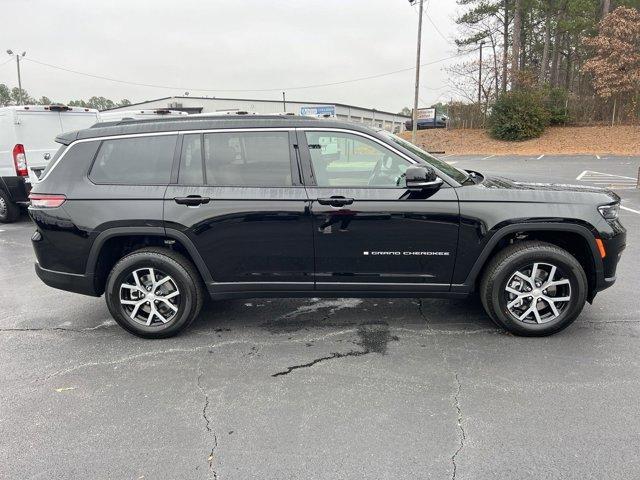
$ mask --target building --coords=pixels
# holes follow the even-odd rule
[[[393,132],[404,130],[404,122],[411,118],[400,114],[337,103],[272,100],[240,99],[209,97],[171,96],[115,108],[108,111],[140,109],[168,109],[185,111],[191,114],[196,113],[213,113],[223,111],[243,111],[267,114],[284,112],[298,114],[302,114],[333,117],[340,120],[362,123],[367,125],[385,129]]]

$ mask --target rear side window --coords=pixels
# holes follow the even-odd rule
[[[107,140],[103,141],[98,152],[89,176],[94,183],[111,184],[146,185],[169,184],[177,135],[161,135]]]
[[[204,151],[207,184],[219,186],[238,186],[279,187],[292,185],[290,146],[287,132],[234,132],[204,134]]]

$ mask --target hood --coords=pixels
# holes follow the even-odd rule
[[[522,182],[503,177],[495,176],[489,176],[484,178],[483,185],[487,188],[494,188],[528,190],[561,191],[584,192],[601,193],[614,195],[615,197],[619,198],[615,193],[610,190],[605,188],[586,185],[551,183]]]
[[[554,202],[565,203],[611,203],[620,201],[620,197],[612,191],[605,188],[583,185],[552,183],[540,183],[516,181],[508,178],[496,176],[485,176],[482,182],[476,186],[483,188],[489,194],[493,192],[503,197],[507,194],[510,199],[522,201]]]

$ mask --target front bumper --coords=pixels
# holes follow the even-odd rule
[[[602,236],[602,240],[606,251],[606,256],[602,260],[602,271],[598,273],[595,291],[598,292],[610,287],[614,284],[617,278],[616,273],[617,267],[623,252],[626,247],[626,231],[618,221],[614,228],[614,233],[606,236]]]
[[[59,289],[72,292],[92,296],[101,296],[96,293],[94,286],[94,277],[81,274],[74,274],[45,269],[36,262],[35,267],[36,274],[48,286]]]

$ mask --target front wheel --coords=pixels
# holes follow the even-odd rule
[[[107,279],[105,293],[107,305],[115,321],[129,332],[144,338],[164,338],[176,335],[185,328],[197,317],[203,302],[203,290],[200,276],[191,262],[181,255],[169,249],[157,248],[146,248],[132,253],[122,258],[112,269]]]
[[[588,286],[586,275],[581,265],[570,253],[554,245],[537,241],[528,241],[511,245],[495,256],[489,263],[481,281],[480,294],[483,305],[489,315],[496,323],[514,334],[526,336],[543,336],[555,333],[565,328],[575,320],[582,310],[586,301]]]
[[[12,201],[7,193],[0,188],[0,223],[11,223],[17,221],[20,217],[20,207],[14,203]]]

